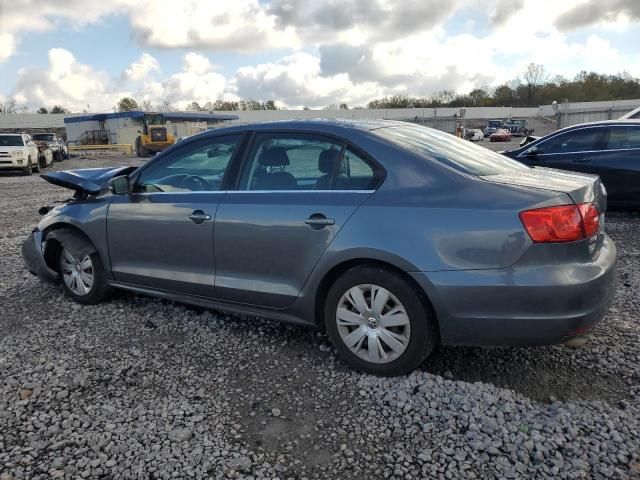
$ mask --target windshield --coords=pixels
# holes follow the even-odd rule
[[[44,141],[54,141],[55,137],[53,134],[35,134],[31,137],[35,140]]]
[[[0,146],[24,146],[23,140],[21,136],[17,135],[0,135]]]
[[[488,124],[489,128],[490,127],[496,128],[502,126],[503,121],[489,121]]]
[[[163,120],[163,115],[161,114],[146,114],[145,116],[145,120],[147,125],[161,125],[164,123]]]
[[[399,146],[412,151],[425,158],[436,160],[459,171],[472,175],[481,176],[499,174],[517,170],[526,170],[530,168],[507,157],[484,148],[450,134],[426,127],[409,125],[403,126],[385,127],[373,130],[373,133]]]

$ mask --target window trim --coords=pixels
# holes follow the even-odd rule
[[[288,192],[313,192],[317,193],[326,192],[361,192],[374,193],[382,184],[386,178],[387,172],[381,164],[361,148],[341,136],[325,132],[319,132],[314,130],[296,129],[277,129],[265,129],[244,131],[249,134],[241,159],[237,159],[239,167],[234,173],[236,178],[230,179],[227,192],[235,192],[262,193],[275,192],[279,193]],[[250,161],[249,157],[255,145],[256,137],[260,134],[281,134],[286,135],[291,134],[314,135],[320,137],[324,137],[335,142],[343,145],[339,165],[341,164],[344,153],[348,147],[364,160],[372,169],[376,182],[371,189],[363,190],[337,190],[333,188],[337,177],[336,173],[340,168],[334,169],[334,174],[331,184],[331,190],[288,190],[280,191],[272,190],[268,191],[258,190],[246,190],[240,189],[240,182],[248,162]]]

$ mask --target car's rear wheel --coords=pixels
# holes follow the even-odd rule
[[[348,364],[362,371],[378,375],[391,376],[408,373],[420,365],[432,351],[436,343],[435,320],[420,293],[405,277],[393,271],[373,266],[360,266],[346,272],[334,284],[328,292],[324,311],[327,330],[331,339],[339,353]]]
[[[85,253],[77,255],[63,247],[60,249],[59,264],[59,272],[63,287],[67,295],[78,303],[85,304],[93,304],[98,303],[106,299],[111,294],[111,289],[108,285],[105,278],[104,271],[101,261],[97,253]]]

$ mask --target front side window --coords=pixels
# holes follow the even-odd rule
[[[24,145],[22,137],[17,135],[0,135],[0,146],[22,146]]]
[[[624,149],[633,149],[640,148],[640,126],[622,126],[618,127],[611,127],[609,130],[609,135],[607,145],[607,150]]]
[[[239,147],[242,135],[228,135],[228,136],[206,139],[188,144],[144,168],[136,184],[135,191],[140,193],[149,192],[195,192],[218,191],[225,172],[233,155]]]
[[[557,154],[582,152],[595,150],[598,148],[604,133],[604,129],[600,128],[586,128],[575,130],[561,134],[546,141],[538,144],[538,154]]]
[[[323,190],[331,188],[334,172],[337,167],[343,152],[343,143],[322,136],[311,134],[288,134],[264,133],[256,135],[254,143],[249,156],[249,160],[245,167],[240,183],[240,190]]]

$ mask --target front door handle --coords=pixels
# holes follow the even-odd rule
[[[582,158],[578,159],[575,159],[571,162],[576,163],[587,163],[591,161],[590,159]]]
[[[308,219],[304,220],[305,223],[315,229],[321,229],[327,226],[335,224],[335,220],[331,218],[327,218],[324,214],[312,214]]]
[[[192,213],[189,217],[193,222],[197,224],[201,224],[206,221],[211,220],[211,216],[207,214],[201,210],[196,210],[192,212]]]

